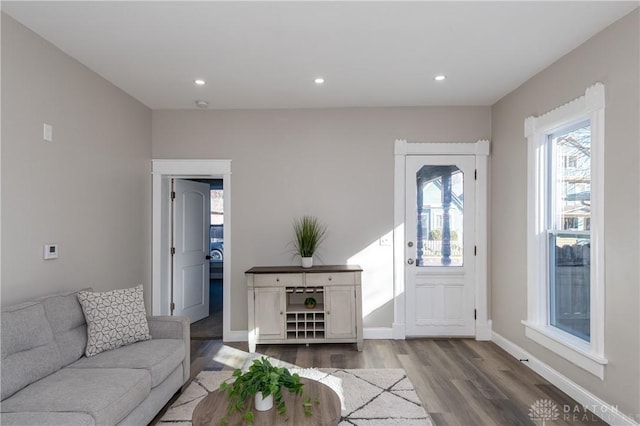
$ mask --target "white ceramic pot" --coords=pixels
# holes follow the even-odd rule
[[[305,268],[311,268],[313,265],[313,257],[303,257],[301,258],[302,262],[302,267]]]
[[[258,411],[267,411],[272,409],[273,407],[273,395],[271,394],[264,398],[262,392],[259,392],[255,394],[255,409]]]

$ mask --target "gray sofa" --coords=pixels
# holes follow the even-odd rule
[[[85,318],[75,292],[56,294],[18,305],[2,308],[1,319],[1,388],[0,425],[147,425],[170,399],[188,381],[190,374],[190,330],[188,321],[180,317],[148,317],[151,339],[103,352],[88,358],[84,354],[87,338]]]

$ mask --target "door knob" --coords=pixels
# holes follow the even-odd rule
[[[411,241],[409,241],[407,245],[409,246],[407,247],[413,247],[414,243]]]
[[[410,258],[407,260],[407,262],[409,265],[413,265],[414,263],[414,259]]]

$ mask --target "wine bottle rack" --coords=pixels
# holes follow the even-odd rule
[[[311,313],[287,313],[286,326],[286,333],[287,339],[325,339],[325,314],[322,312],[313,312]]]
[[[314,286],[312,287],[286,287],[286,339],[325,339],[324,291],[324,286]],[[312,298],[316,300],[316,304],[313,308],[305,306],[305,299]]]

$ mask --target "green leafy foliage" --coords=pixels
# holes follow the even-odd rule
[[[428,235],[428,239],[430,240],[434,240],[438,241],[442,240],[442,231],[439,227],[435,229],[431,230]],[[457,241],[458,239],[458,235],[456,231],[451,229],[450,234],[450,240],[453,241]]]
[[[305,416],[310,416],[312,415],[311,406],[312,408],[311,398],[309,397],[307,397],[303,403],[303,408]]]
[[[315,216],[303,216],[302,218],[295,220],[293,226],[294,226],[295,236],[294,245],[296,253],[303,257],[312,257],[326,236],[326,226],[321,223]]]
[[[245,408],[247,401],[259,392],[265,397],[273,395],[275,407],[280,415],[286,415],[287,409],[282,392],[283,388],[302,396],[304,384],[300,382],[299,374],[291,374],[287,368],[273,366],[265,356],[259,360],[254,360],[248,371],[244,373],[239,369],[234,370],[230,383],[226,381],[220,384],[220,391],[226,392],[229,403],[228,414],[230,415],[237,411],[244,412],[243,419],[248,423],[252,423],[254,418],[253,412]],[[248,407],[252,406],[249,401]]]

